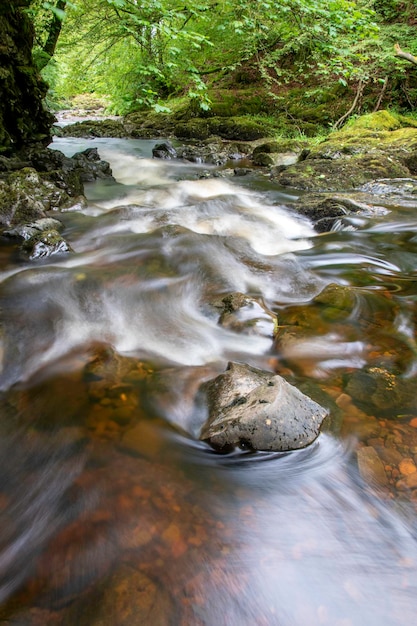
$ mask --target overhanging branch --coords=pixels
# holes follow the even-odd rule
[[[394,46],[395,54],[399,57],[404,59],[415,65],[417,65],[417,57],[416,57],[410,53],[406,52],[403,51],[398,43],[397,42]]]

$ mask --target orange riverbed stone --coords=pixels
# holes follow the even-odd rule
[[[399,464],[399,468],[400,472],[403,476],[407,476],[412,474],[416,472],[417,468],[414,462],[411,458],[404,458]]]

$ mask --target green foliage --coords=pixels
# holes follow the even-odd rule
[[[346,87],[359,81],[372,84],[377,92],[387,75],[393,82],[402,83],[410,70],[406,62],[393,56],[393,46],[398,40],[404,48],[417,52],[417,37],[415,33],[416,3],[397,0],[278,0],[221,0],[192,0],[186,3],[170,0],[76,0],[66,3],[64,20],[58,46],[52,66],[44,70],[55,98],[68,98],[78,93],[87,92],[109,96],[111,112],[124,114],[130,111],[151,106],[160,111],[167,106],[160,103],[173,95],[187,94],[191,109],[201,116],[212,107],[211,95],[216,80],[232,73],[243,81],[261,80],[266,94],[279,98],[282,85],[295,81],[303,84],[307,76],[313,85],[332,84]],[[46,63],[41,48],[48,34],[52,17],[64,17],[57,1],[32,0],[30,8],[36,23],[38,50],[34,52],[40,68]],[[414,97],[410,89],[407,96]],[[317,92],[314,99],[322,97]]]

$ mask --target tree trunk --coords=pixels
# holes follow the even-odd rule
[[[47,90],[47,86],[41,78],[32,61],[32,50],[34,33],[32,23],[24,10],[29,4],[29,0],[0,0],[0,153],[10,152],[31,144],[41,142],[46,145],[51,139],[50,129],[53,121],[53,116],[43,108],[43,99]]]
[[[59,37],[62,27],[62,19],[55,14],[53,14],[51,22],[49,26],[49,30],[47,39],[42,49],[47,56],[45,58],[42,69],[47,64],[54,54]],[[58,0],[56,4],[56,8],[62,11],[66,9],[67,0]]]

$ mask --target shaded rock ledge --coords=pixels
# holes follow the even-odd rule
[[[87,204],[84,195],[84,183],[100,178],[113,178],[109,163],[100,159],[96,148],[88,149],[69,158],[59,151],[37,146],[10,157],[0,156],[0,231],[3,235],[16,238],[23,242],[21,251],[31,259],[50,256],[54,254],[72,252],[71,247],[60,234],[61,227],[58,220],[47,221],[49,211],[59,211],[78,210]]]

